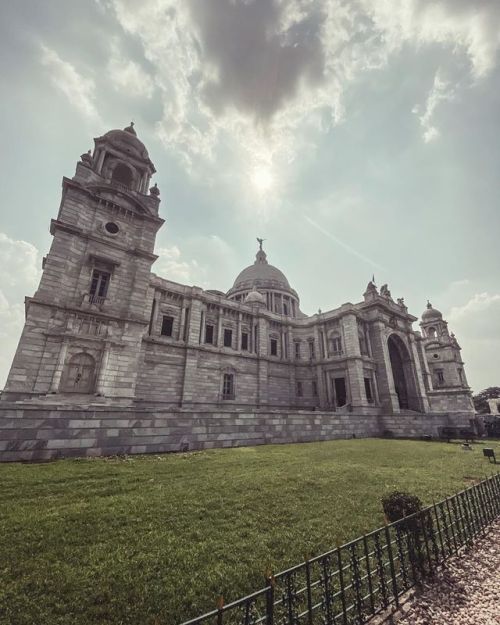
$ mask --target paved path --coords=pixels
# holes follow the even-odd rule
[[[405,615],[398,621],[398,625],[500,625],[500,521],[497,521],[484,539],[478,540],[471,550],[449,560],[445,569],[441,571],[436,581],[425,585],[422,593],[406,606]]]

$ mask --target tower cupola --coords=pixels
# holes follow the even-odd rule
[[[122,129],[114,129],[107,132],[103,135],[94,139],[95,147],[92,155],[82,155],[82,164],[110,184],[120,190],[140,194],[147,194],[152,176],[156,171],[145,146],[138,137],[132,121],[129,126]]]

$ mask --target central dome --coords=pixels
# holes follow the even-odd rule
[[[257,287],[273,289],[281,289],[287,291],[291,290],[288,280],[283,273],[277,268],[267,263],[267,256],[263,250],[259,250],[256,255],[256,259],[254,263],[243,270],[237,277],[231,290],[232,291],[247,289],[251,289],[253,286]]]
[[[255,262],[241,271],[227,295],[231,299],[242,302],[246,302],[246,298],[253,290],[257,290],[261,295],[268,309],[279,314],[290,316],[302,316],[299,307],[299,299],[297,293],[291,287],[286,277],[282,271],[268,263],[266,254],[262,248],[262,239],[258,239],[261,248],[257,251]]]

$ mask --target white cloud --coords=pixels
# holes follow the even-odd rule
[[[433,120],[434,115],[438,107],[442,102],[454,100],[455,94],[455,89],[450,82],[443,77],[441,70],[438,70],[435,75],[432,87],[427,98],[423,113],[418,117],[423,130],[423,138],[426,143],[432,141],[438,137],[440,133]],[[414,107],[413,112],[418,115],[420,112],[420,107]]]
[[[111,56],[109,61],[107,70],[112,83],[117,90],[125,92],[129,95],[150,99],[154,93],[155,87],[153,78],[137,63],[126,58],[120,49],[116,40],[111,44]]]
[[[31,244],[25,241],[19,240],[13,240],[4,233],[0,232],[0,286],[4,291],[16,289],[21,286],[31,290],[35,287],[40,276],[39,259],[38,250]]]
[[[37,286],[40,275],[40,257],[36,248],[31,243],[12,239],[5,234],[0,232],[0,339],[2,348],[0,352],[0,389],[3,388],[17,345],[24,321],[24,308],[23,303],[25,295],[32,295]]]
[[[73,107],[85,118],[94,123],[100,122],[100,118],[95,103],[95,82],[90,78],[86,78],[79,74],[75,67],[70,63],[61,59],[57,52],[43,44],[40,46],[41,54],[40,63],[46,67],[52,83],[60,92],[64,94]]]
[[[158,247],[155,252],[159,257],[153,267],[153,271],[159,276],[166,279],[185,284],[194,284],[195,280],[201,273],[196,260],[191,260],[187,261],[181,259],[181,253],[178,246],[174,245],[170,247]]]
[[[476,392],[486,387],[500,384],[500,369],[496,365],[500,348],[500,294],[483,292],[474,294],[461,305],[452,307],[448,315],[451,330],[455,333],[462,348],[462,355],[466,364],[466,371],[471,385]]]
[[[448,317],[451,322],[455,322],[467,319],[474,323],[478,322],[476,316],[500,305],[500,294],[490,294],[486,292],[476,294],[463,305],[452,308]],[[500,320],[500,308],[496,312],[496,321]],[[500,327],[498,331],[500,337]]]
[[[175,0],[144,0],[139,5],[133,0],[108,0],[106,6],[112,7],[122,28],[141,40],[146,58],[155,68],[155,83],[162,93],[163,115],[158,125],[158,133],[163,142],[185,158],[187,163],[208,163],[220,146],[230,151],[234,165],[250,171],[266,162],[278,169],[294,158],[301,149],[299,128],[310,124],[324,130],[341,121],[344,115],[344,93],[365,72],[384,67],[392,56],[408,45],[416,50],[438,44],[450,58],[468,57],[472,79],[480,79],[495,67],[500,43],[500,3],[486,0],[360,0],[346,3],[342,0],[296,0],[280,1],[190,0],[180,3]],[[434,139],[439,132],[432,119],[438,104],[453,97],[453,87],[438,73],[420,120],[426,142]]]

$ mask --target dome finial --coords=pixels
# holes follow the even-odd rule
[[[256,260],[254,264],[261,263],[267,264],[267,256],[263,249],[262,245],[265,239],[257,237],[257,240],[259,244],[259,249],[257,252],[256,256]]]
[[[134,128],[134,123],[135,122],[131,121],[129,126],[125,127],[124,130],[124,131],[129,132],[129,133],[135,135],[133,136],[137,136],[137,134]]]
[[[427,309],[431,309],[432,308],[432,304],[430,302],[428,298],[427,303]]]

